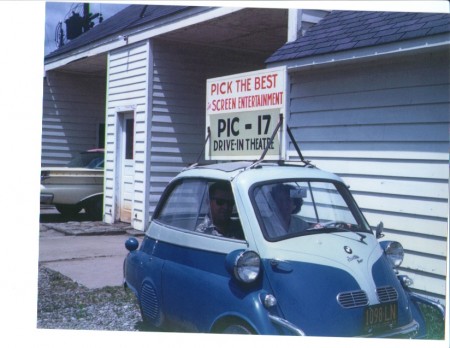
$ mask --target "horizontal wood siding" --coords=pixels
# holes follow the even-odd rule
[[[264,68],[263,63],[263,58],[252,55],[215,49],[210,47],[205,47],[155,40],[153,44],[154,67],[152,116],[151,139],[150,195],[149,199],[150,209],[149,213],[152,214],[162,192],[172,178],[188,165],[194,163],[203,150],[206,133],[205,124],[206,80],[209,78]],[[200,159],[204,163],[204,155]]]
[[[88,149],[98,147],[99,135],[99,125],[104,124],[105,110],[105,77],[64,73],[51,70],[44,79],[43,107],[42,114],[42,166],[65,165],[75,154]]]
[[[349,184],[358,203],[373,227],[383,220],[385,228],[385,240],[394,239],[402,243],[407,253],[401,271],[414,279],[414,287],[428,295],[444,298],[446,289],[446,260],[448,248],[448,187],[449,171],[448,160],[449,138],[449,54],[435,52],[396,59],[361,64],[303,71],[291,74],[290,118],[289,123],[304,156],[322,169],[337,173]]]
[[[133,227],[137,229],[144,229],[146,209],[144,200],[146,180],[146,168],[147,140],[146,136],[148,124],[148,67],[149,63],[148,42],[142,42],[137,45],[130,46],[111,52],[108,57],[108,80],[107,103],[106,138],[105,194],[105,211],[107,215],[106,222],[114,222],[115,217],[116,189],[115,185],[117,165],[118,147],[116,143],[118,137],[116,133],[118,128],[117,121],[117,112],[134,111],[135,122],[134,131],[134,182],[132,222]]]

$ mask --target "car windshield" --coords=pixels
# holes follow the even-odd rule
[[[321,181],[286,181],[259,185],[252,190],[252,198],[261,227],[266,239],[272,241],[304,235],[340,231],[349,231],[370,232],[370,228],[346,187],[340,183]]]
[[[74,157],[66,166],[72,168],[83,168],[96,169],[103,168],[104,162],[104,152],[83,152]]]

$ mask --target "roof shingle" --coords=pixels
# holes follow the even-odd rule
[[[389,43],[446,33],[450,33],[450,14],[441,13],[373,12],[351,11],[333,11],[309,30],[304,35],[293,42],[287,43],[275,52],[265,62],[270,63],[289,60],[365,47],[369,47]]]

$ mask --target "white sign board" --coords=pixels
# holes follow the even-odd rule
[[[270,140],[280,120],[280,117],[285,115],[286,67],[278,67],[222,77],[207,80],[206,115],[206,130],[210,137],[205,149],[205,159],[210,160],[238,160],[259,159]],[[284,159],[285,155],[284,147],[285,121],[274,138],[265,157],[267,159]]]

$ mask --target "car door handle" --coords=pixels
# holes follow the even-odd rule
[[[270,262],[270,264],[273,270],[276,271],[284,273],[289,273],[293,271],[293,269],[289,262],[284,260],[278,259],[271,259]]]

